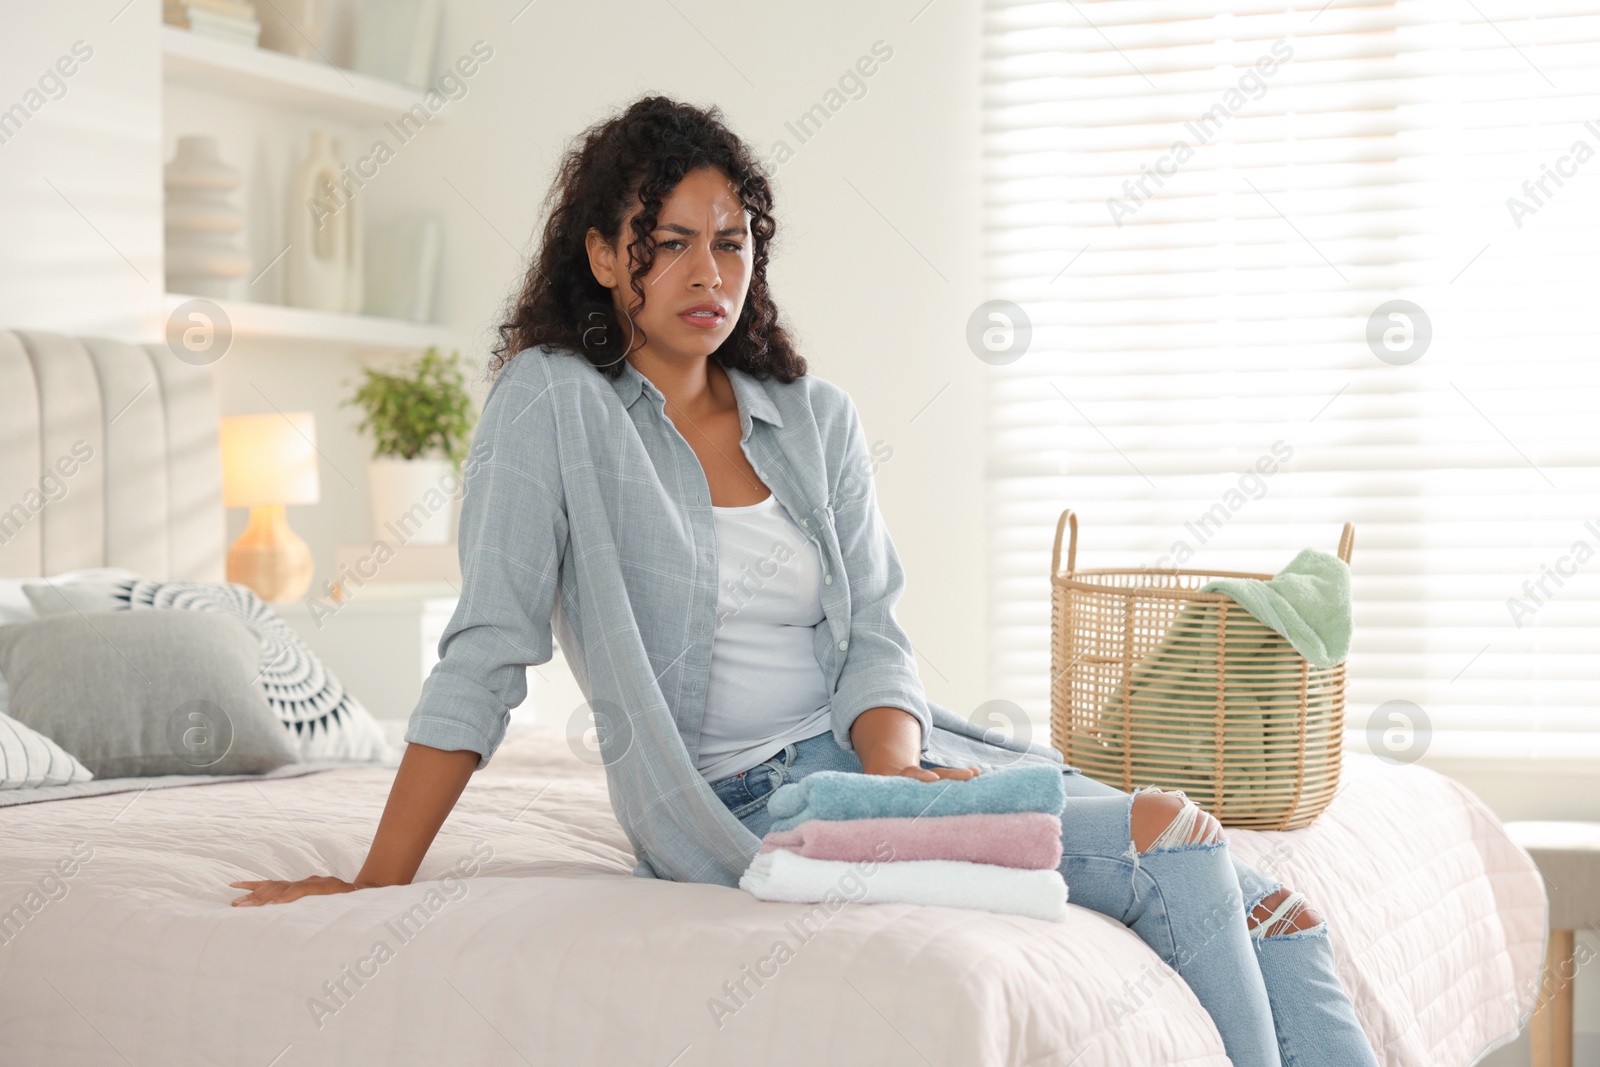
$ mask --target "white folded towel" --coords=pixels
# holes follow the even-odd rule
[[[740,880],[740,886],[762,900],[817,904],[829,899],[866,903],[905,903],[968,908],[1020,915],[1051,921],[1065,921],[1068,889],[1058,870],[1023,869],[955,860],[853,862],[812,859],[784,849],[758,854]]]

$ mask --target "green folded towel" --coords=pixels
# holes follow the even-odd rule
[[[1271,579],[1222,578],[1199,587],[1201,592],[1218,592],[1231,598],[1258,620],[1286,638],[1312,665],[1324,668],[1337,665],[1347,658],[1352,636],[1352,610],[1348,565],[1332,554],[1308,548],[1301,551],[1288,566]]]

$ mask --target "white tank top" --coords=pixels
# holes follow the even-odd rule
[[[711,783],[757,765],[788,744],[828,730],[832,695],[814,650],[815,627],[824,620],[820,593],[823,573],[820,552],[773,495],[748,506],[713,507],[719,559],[717,619],[697,770]]]

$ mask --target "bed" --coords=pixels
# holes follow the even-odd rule
[[[0,801],[0,1043],[5,1064],[632,1064],[686,1067],[748,1057],[765,1064],[1226,1065],[1215,1026],[1181,980],[1119,922],[1074,906],[1064,924],[913,905],[847,905],[833,912],[759,901],[740,890],[631,878],[632,856],[608,805],[602,771],[572,754],[562,735],[531,727],[513,730],[489,767],[477,774],[411,885],[248,910],[228,907],[234,879],[356,874],[387,793],[392,767],[299,765],[263,778],[212,782],[128,779],[46,789]],[[1339,795],[1313,826],[1290,832],[1229,831],[1231,848],[1306,892],[1329,919],[1342,980],[1385,1067],[1464,1067],[1514,1037],[1533,1009],[1545,945],[1546,897],[1536,868],[1477,797],[1437,772],[1350,753]],[[32,518],[40,536],[0,550],[6,577],[103,564],[143,569],[152,575],[217,578],[223,552],[210,370],[176,365],[164,350],[0,333],[0,398],[25,424],[7,433],[41,440],[35,455],[0,459],[0,500],[38,477],[37,455],[93,432],[105,451],[107,476],[73,505],[100,533],[73,546],[49,506]],[[119,428],[144,400],[109,422],[143,376],[154,409],[135,443]],[[123,493],[116,479],[135,474],[165,484],[161,493]],[[84,382],[99,382],[101,395],[85,403]]]

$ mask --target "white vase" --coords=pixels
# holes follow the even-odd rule
[[[449,461],[444,459],[398,459],[385,457],[371,460],[369,466],[369,484],[375,535],[397,548],[402,544],[440,544],[450,540],[453,529],[454,507],[460,484]]]
[[[222,162],[215,138],[200,136],[179,137],[174,158],[164,167],[166,288],[170,292],[225,298],[231,295],[235,280],[248,274],[251,260],[239,246],[246,215],[231,202],[231,195],[243,182],[239,171]]]
[[[260,28],[259,42],[261,47],[306,59],[322,61],[322,57],[318,50],[326,24],[324,0],[273,0],[267,3],[258,3],[256,7]]]
[[[345,216],[348,256],[348,267],[346,273],[344,311],[353,314],[360,314],[363,309],[365,286],[365,263],[364,208],[361,190],[356,189],[341,213]],[[344,157],[342,143],[336,139],[332,141],[332,151],[335,158],[342,161]]]
[[[384,79],[422,88],[428,86],[435,74],[433,64],[443,5],[442,0],[364,0],[360,12],[358,41],[354,65],[356,70]]]
[[[325,131],[313,131],[310,154],[291,181],[287,237],[290,246],[287,258],[286,303],[294,306],[329,311],[345,311],[351,264],[350,225],[355,208],[340,183],[340,165]]]
[[[421,216],[397,219],[370,228],[365,239],[366,261],[364,284],[364,311],[372,315],[421,322],[431,321],[439,257],[440,229],[436,219]]]

